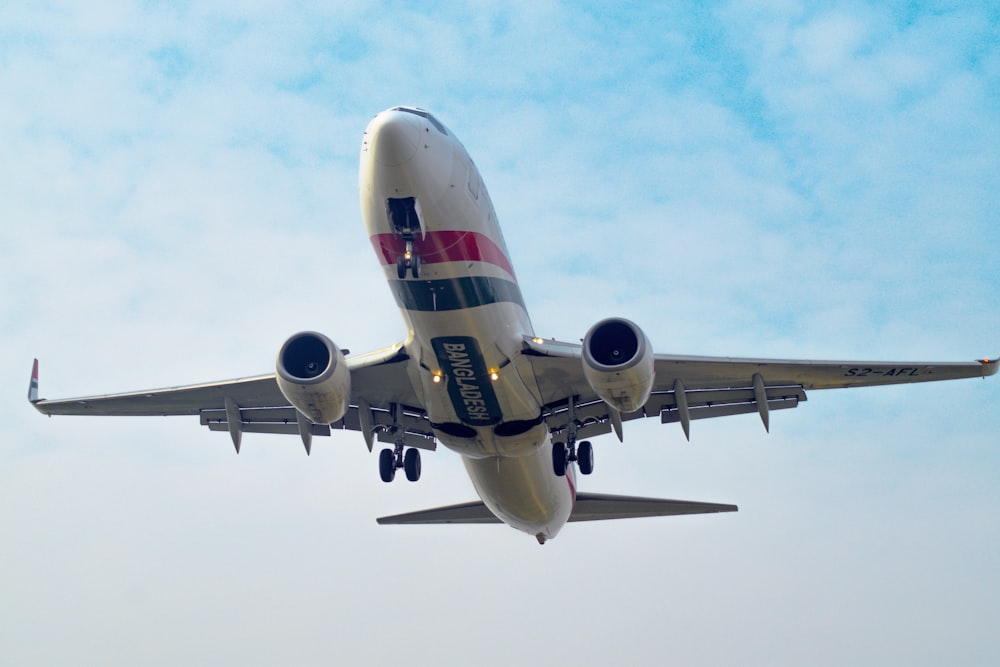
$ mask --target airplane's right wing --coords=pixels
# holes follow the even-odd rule
[[[639,411],[619,415],[597,396],[584,377],[581,345],[525,338],[525,353],[532,366],[539,391],[547,409],[545,419],[553,435],[563,434],[572,418],[577,425],[576,437],[585,438],[615,431],[620,435],[620,421],[657,416],[662,423],[680,422],[687,436],[693,420],[757,412],[768,428],[770,411],[795,407],[806,398],[806,390],[841,388],[986,377],[997,373],[1000,359],[984,359],[972,362],[888,362],[788,360],[672,355],[654,355],[655,378],[652,393]]]

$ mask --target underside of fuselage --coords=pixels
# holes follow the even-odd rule
[[[574,486],[571,476],[557,477],[551,473],[551,443],[542,416],[542,402],[528,361],[522,354],[523,337],[533,332],[490,198],[475,165],[460,142],[432,116],[418,109],[398,108],[378,114],[366,130],[361,152],[360,185],[362,214],[371,242],[410,333],[404,346],[410,358],[409,378],[420,395],[439,442],[462,455],[472,482],[484,503],[500,520],[543,539],[556,535],[572,509]]]

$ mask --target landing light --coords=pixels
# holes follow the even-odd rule
[[[538,337],[536,337],[532,339],[534,343],[538,344],[542,344],[544,342],[542,338]]]
[[[440,383],[442,378],[442,375],[440,371],[434,373],[432,377],[432,381],[436,384]]]
[[[498,370],[494,369],[490,369],[490,379],[494,382],[498,380],[499,375],[498,374]]]

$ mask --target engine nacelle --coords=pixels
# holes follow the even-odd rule
[[[601,399],[622,413],[634,412],[645,404],[651,393],[654,377],[654,357],[649,340],[639,327],[631,321],[621,318],[610,318],[601,321],[590,328],[585,337],[583,345],[583,372],[590,386]]]
[[[276,376],[278,387],[287,400],[313,423],[329,424],[342,418],[348,409],[351,388],[350,373],[343,353],[330,339],[318,332],[299,332],[290,337],[279,350],[276,363]]]

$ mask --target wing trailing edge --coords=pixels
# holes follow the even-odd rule
[[[588,521],[730,512],[738,511],[737,505],[604,494],[579,493],[572,513],[569,518],[570,522]],[[501,523],[482,502],[469,502],[378,518],[377,522],[382,525],[428,524],[492,524]]]

